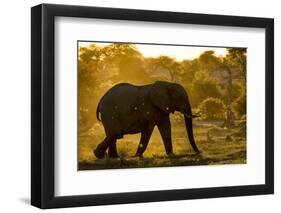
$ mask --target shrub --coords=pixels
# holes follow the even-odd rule
[[[199,104],[204,100],[209,97],[216,98],[222,98],[222,94],[220,92],[217,87],[217,83],[211,78],[206,74],[203,72],[199,72],[199,74],[198,72],[194,81],[193,81],[190,93],[192,106],[194,107],[198,107]]]
[[[204,119],[224,119],[226,118],[226,114],[225,113],[226,107],[222,100],[218,98],[214,98],[210,97],[201,102],[198,108],[201,114],[201,118]]]

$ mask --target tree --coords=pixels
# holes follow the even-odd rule
[[[114,64],[118,70],[116,75],[115,78],[116,81],[121,81],[119,80],[133,82],[137,83],[139,79],[146,81],[149,80],[147,73],[144,67],[144,59],[142,55],[138,50],[135,45],[132,44],[114,43],[105,47],[104,47],[103,51],[105,55],[106,62]]]
[[[78,90],[79,112],[79,126],[87,128],[96,120],[94,111],[99,100],[104,93],[114,85],[120,82],[126,82],[136,84],[144,84],[151,83],[157,80],[166,80],[182,84],[188,92],[193,107],[198,107],[204,101],[209,98],[219,99],[223,101],[225,106],[225,110],[226,120],[230,121],[230,117],[232,109],[239,117],[246,113],[246,49],[242,48],[228,48],[226,57],[217,57],[214,51],[209,50],[204,52],[194,59],[186,59],[182,61],[178,61],[170,56],[164,55],[155,58],[149,57],[144,57],[135,44],[115,43],[105,45],[92,44],[86,47],[80,47],[78,55]]]
[[[240,117],[246,114],[246,88],[242,88],[241,91],[241,95],[234,101],[233,106],[235,112],[238,117]]]
[[[91,124],[96,120],[95,115],[95,110],[98,102],[102,95],[111,87],[115,84],[122,82],[138,83],[149,82],[150,78],[145,69],[144,64],[144,58],[135,46],[136,45],[129,44],[113,43],[113,44],[102,46],[94,44],[87,47],[83,47],[79,48],[78,69],[78,87],[79,115],[79,123],[80,127],[79,130],[90,128]]]
[[[93,119],[95,103],[93,98],[94,96],[94,92],[99,84],[99,76],[103,69],[102,62],[102,48],[94,44],[88,47],[82,47],[79,49],[78,66],[78,94],[79,110],[78,117],[80,126],[79,130],[83,130],[89,128],[91,125],[91,120]]]
[[[231,120],[233,116],[232,115],[233,114],[231,108],[234,108],[235,111],[238,116],[240,116],[246,113],[246,49],[244,48],[229,48],[227,49],[228,53],[224,59],[223,60],[223,67],[226,71],[228,73],[227,90],[226,103],[228,111],[227,115],[231,115],[226,117],[227,122],[225,123],[229,124],[233,123]],[[233,81],[235,81],[236,80],[240,85],[241,90],[241,94],[238,98],[233,95],[234,94],[233,89]],[[235,107],[231,107],[231,105],[233,106]]]
[[[211,72],[215,71],[217,69],[221,66],[221,62],[220,58],[219,58],[214,55],[214,51],[210,50],[204,52],[198,57],[200,68],[202,71]]]
[[[210,75],[203,71],[199,72],[197,72],[192,85],[190,95],[191,93],[191,99],[192,105],[193,107],[197,107],[202,101],[209,97],[214,98],[220,98],[222,97],[221,94],[218,89],[216,83],[216,81],[209,76]]]
[[[238,71],[237,74],[237,75],[243,77],[246,81],[246,60],[247,62],[246,48],[227,48],[228,53],[225,58],[226,62],[232,69],[236,69]]]
[[[208,97],[221,98],[222,95],[217,87],[218,83],[218,79],[215,78],[215,72],[221,65],[221,59],[214,55],[214,51],[206,51],[199,55],[199,57],[192,60],[184,60],[182,63],[183,71],[181,76],[183,81],[186,85],[186,88],[190,90],[191,98],[194,107],[198,106],[202,101]]]
[[[190,60],[184,60],[181,62],[182,66],[182,72],[180,74],[183,85],[184,84],[189,87],[191,87],[192,84],[194,79],[195,79],[196,73],[200,72],[200,66],[199,61],[196,57],[196,59]]]
[[[155,69],[163,69],[167,71],[168,71],[169,77],[169,81],[174,82],[178,82],[179,80],[179,76],[182,70],[182,68],[181,63],[177,62],[175,59],[168,56],[159,56],[159,57],[154,59],[153,64]]]

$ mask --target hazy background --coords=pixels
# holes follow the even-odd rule
[[[115,168],[186,165],[246,163],[246,48],[238,48],[209,47],[193,46],[133,44],[123,43],[89,42],[78,41],[78,82],[79,136],[78,151],[79,169]],[[101,122],[96,121],[96,107],[100,99],[105,93],[109,89],[117,83],[126,82],[138,85],[153,83],[158,80],[174,82],[182,84],[188,93],[194,114],[200,113],[201,117],[194,121],[194,134],[199,148],[203,151],[203,155],[194,155],[188,142],[182,115],[178,113],[171,115],[173,144],[174,150],[178,157],[172,160],[166,157],[162,140],[156,127],[145,153],[146,161],[130,157],[135,154],[139,142],[140,134],[126,136],[117,142],[118,151],[121,156],[121,162],[95,159],[92,151],[104,138],[105,134]]]

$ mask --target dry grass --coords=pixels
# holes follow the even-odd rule
[[[194,133],[196,142],[201,152],[200,154],[194,154],[188,141],[184,123],[177,121],[172,123],[172,131],[173,147],[175,156],[171,157],[166,156],[163,143],[157,128],[155,129],[143,158],[132,157],[136,152],[140,137],[140,134],[131,135],[127,135],[122,139],[118,140],[117,147],[120,158],[116,159],[111,159],[107,157],[103,159],[96,159],[93,153],[93,149],[103,140],[104,136],[103,127],[99,124],[95,124],[91,130],[85,133],[79,135],[79,148],[78,152],[79,170],[104,169],[133,168],[155,167],[178,166],[227,164],[242,164],[246,163],[246,139],[244,134],[247,131],[240,126],[229,129],[224,129],[212,122],[204,122],[194,121]]]

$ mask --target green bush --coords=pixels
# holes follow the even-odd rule
[[[216,98],[222,98],[222,95],[219,90],[218,90],[216,81],[209,76],[209,75],[204,72],[198,72],[196,75],[196,77],[192,84],[190,93],[191,99],[192,107],[198,107],[199,104],[204,100],[209,97]]]
[[[226,107],[222,100],[218,98],[214,98],[210,97],[201,102],[198,108],[201,114],[201,118],[204,119],[225,119],[226,117],[225,111],[226,113]]]

